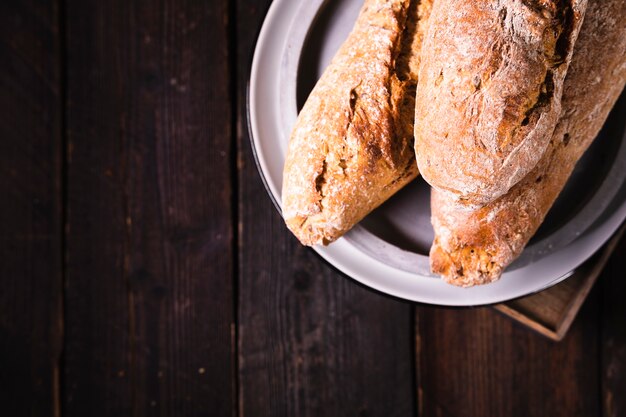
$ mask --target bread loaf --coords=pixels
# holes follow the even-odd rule
[[[416,102],[415,143],[418,166],[421,174],[434,188],[447,193],[461,205],[478,208],[504,194],[534,168],[547,146],[558,119],[563,82],[588,0],[442,0],[435,2],[424,39]]]
[[[413,148],[413,129],[415,89],[423,27],[431,6],[431,0],[366,0],[353,29],[312,91],[300,113],[291,135],[284,170],[282,198],[282,213],[288,227],[304,245],[327,244],[337,239],[375,208],[418,175]]]
[[[433,224],[435,231],[435,239],[430,255],[432,270],[452,284],[464,286],[487,283],[499,278],[504,268],[516,258],[536,231],[572,172],[576,163],[597,135],[626,82],[626,0],[590,0],[584,21],[565,82],[562,100],[563,106],[558,124],[540,161],[526,177],[502,197],[477,210],[460,209],[450,194],[434,190],[432,197]]]

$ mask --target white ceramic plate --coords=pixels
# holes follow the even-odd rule
[[[626,218],[626,143],[623,123],[626,113],[625,100],[621,100],[598,139],[580,162],[542,227],[516,262],[510,266],[499,281],[488,285],[464,289],[448,285],[430,273],[428,267],[428,252],[433,236],[430,220],[429,187],[420,179],[416,180],[365,219],[343,238],[328,246],[314,248],[323,258],[349,276],[377,290],[405,299],[433,304],[460,306],[496,303],[542,290],[568,277],[572,271],[602,246]],[[258,167],[271,198],[280,210],[282,172],[289,134],[299,109],[316,81],[350,31],[362,4],[362,0],[274,0],[258,38],[251,73],[248,98],[249,126]]]

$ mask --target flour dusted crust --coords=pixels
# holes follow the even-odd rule
[[[504,194],[534,168],[546,149],[560,113],[562,86],[586,7],[587,0],[442,0],[435,2],[424,41],[416,103],[415,146],[420,173],[434,188],[447,193],[461,205],[477,208]]]
[[[430,255],[432,269],[450,283],[463,286],[487,283],[499,278],[504,268],[516,258],[536,231],[572,172],[576,163],[597,135],[626,82],[626,0],[590,0],[563,89],[563,106],[558,124],[541,159],[531,172],[505,195],[476,211],[460,208],[449,194],[433,189],[432,204],[435,239]]]
[[[431,0],[366,0],[354,28],[311,93],[299,115],[291,135],[284,169],[282,210],[286,225],[304,245],[327,244],[337,239],[375,208],[418,175],[413,148],[413,125],[416,82],[423,26],[431,6]]]

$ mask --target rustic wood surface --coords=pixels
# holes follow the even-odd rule
[[[69,416],[128,415],[199,415],[230,416],[235,403],[233,340],[234,312],[233,269],[233,189],[230,172],[234,160],[231,107],[227,2],[67,0],[66,6],[67,78],[67,232],[63,412]]]
[[[444,415],[449,416],[554,416],[599,416],[599,385],[598,370],[600,366],[598,301],[595,293],[591,295],[575,323],[562,341],[557,343],[538,335],[490,308],[462,309],[448,309],[421,307],[417,310],[418,321],[417,334],[419,355],[417,365],[420,416]]]
[[[601,297],[600,309],[601,313],[600,333],[601,383],[602,416],[609,417],[626,416],[626,302],[624,302],[624,294],[626,294],[626,238],[622,238],[620,243],[604,272],[600,287]]]
[[[0,400],[3,415],[55,415],[59,411],[62,337],[62,255],[62,145],[61,32],[58,0],[34,0],[18,2],[0,1],[0,192],[2,199],[0,222]]]
[[[0,191],[5,196],[0,226],[0,415],[13,416],[481,416],[626,416],[626,375],[625,238],[621,242],[565,338],[556,344],[489,308],[455,309],[410,304],[367,289],[336,271],[288,234],[258,175],[248,137],[245,100],[251,54],[270,0],[186,1],[5,0],[0,5]]]

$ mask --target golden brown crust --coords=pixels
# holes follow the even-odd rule
[[[504,194],[533,168],[540,159],[558,120],[563,82],[588,0],[486,0],[482,1],[442,0],[434,4],[424,42],[417,95],[415,130],[415,143],[418,166],[422,175],[433,187],[446,192],[460,204],[472,207],[483,205]]]
[[[283,216],[288,227],[304,245],[333,242],[398,190],[418,175],[413,148],[413,128],[415,88],[422,33],[420,27],[430,8],[431,0],[366,0],[354,28],[313,90],[299,115],[291,136],[284,170],[283,185]]]
[[[430,254],[432,271],[442,275],[446,281],[456,285],[468,286],[490,282],[499,278],[504,268],[516,258],[536,231],[569,177],[576,163],[597,135],[626,82],[626,0],[590,0],[586,15],[564,85],[563,106],[558,124],[550,140],[546,151],[536,167],[504,196],[477,210],[460,209],[449,195],[433,190],[432,201],[433,221],[436,237]]]

